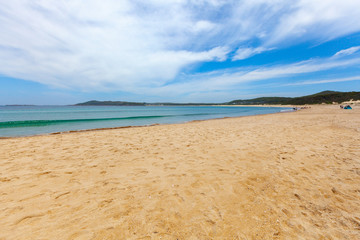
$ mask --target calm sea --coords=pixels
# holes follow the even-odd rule
[[[126,106],[0,106],[0,137],[25,136],[67,131],[128,126],[141,126],[155,124],[180,123],[195,120],[201,120],[217,118],[242,116],[273,113],[279,112],[287,108],[257,107],[233,107],[211,106],[138,106],[134,107]]]

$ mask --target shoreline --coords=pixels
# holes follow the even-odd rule
[[[290,111],[282,112],[281,111],[273,113],[268,113],[252,115],[240,116],[230,117],[226,117],[214,118],[199,120],[192,120],[184,122],[176,123],[166,123],[162,124],[160,123],[156,123],[148,125],[133,125],[125,126],[100,128],[86,129],[78,130],[62,131],[49,133],[37,134],[33,135],[15,136],[9,136],[1,137],[0,135],[0,140],[4,139],[21,138],[33,137],[42,136],[55,135],[64,134],[68,134],[82,132],[100,131],[105,130],[113,130],[129,128],[133,128],[150,127],[160,125],[161,125],[184,124],[193,122],[202,121],[206,121],[219,119],[234,118],[246,117],[262,115],[274,114],[290,112],[294,112],[291,109]],[[250,105],[252,106],[244,105],[237,105],[236,107],[264,107],[261,105]],[[293,108],[294,106],[279,106],[277,107],[286,108]],[[224,105],[220,107],[224,107],[228,106],[230,107],[234,107],[236,106],[230,105]],[[266,106],[269,107],[274,107],[272,106]]]

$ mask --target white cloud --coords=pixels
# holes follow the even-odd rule
[[[282,47],[283,43],[307,41],[313,39],[321,41],[360,31],[360,2],[347,0],[339,1],[332,0],[324,1],[297,0],[290,3],[285,0],[228,1],[220,0],[121,0],[98,0],[45,1],[13,0],[0,2],[0,74],[8,76],[37,82],[53,86],[81,90],[96,91],[109,89],[145,93],[178,80],[185,67],[195,63],[210,61],[223,61],[227,59],[229,52],[238,49],[232,60],[244,59],[271,49]],[[221,87],[217,82],[223,79],[229,83],[261,79],[267,74],[275,76],[282,73],[286,75],[285,69],[260,68],[250,72],[226,73],[221,77],[213,77],[209,83],[212,88]],[[314,68],[311,63],[297,66],[288,65],[288,72],[302,71],[305,66],[309,69]],[[260,42],[255,46],[248,45],[253,40]],[[189,83],[182,79],[187,84],[196,86],[196,81]],[[249,48],[238,48],[247,44]]]
[[[205,21],[201,20],[201,21],[196,22],[192,29],[193,31],[197,33],[206,32],[213,30],[216,26],[216,24],[214,23],[208,22],[210,21]]]
[[[353,47],[339,51],[334,55],[334,57],[338,57],[343,56],[351,55],[355,53],[359,50],[360,50],[360,46],[357,46]]]
[[[298,62],[290,64],[286,64],[264,67],[243,68],[219,70],[208,73],[196,74],[192,76],[187,76],[187,81],[177,83],[161,87],[155,88],[150,90],[152,94],[160,94],[158,95],[169,93],[170,95],[193,94],[199,94],[204,95],[204,93],[219,92],[221,93],[243,88],[249,83],[259,81],[269,81],[274,83],[274,80],[277,80],[287,78],[289,79],[311,73],[318,73],[324,71],[357,66],[360,64],[360,58],[346,59],[336,59],[329,57],[331,58],[317,59]],[[357,75],[356,77],[340,78],[329,80],[310,81],[290,83],[285,86],[328,83],[333,82],[350,81],[354,81],[359,79]]]
[[[312,81],[306,81],[291,83],[283,85],[285,86],[295,86],[308,85],[319,84],[334,83],[341,82],[356,81],[360,81],[360,76],[351,76],[353,77],[339,78],[327,79]]]
[[[278,19],[278,23],[273,31],[269,34],[272,36],[268,38],[266,45],[270,45],[285,41],[288,45],[309,40],[314,40],[320,42],[326,41],[355,32],[360,31],[360,23],[357,19],[360,14],[360,1],[346,0],[339,1],[335,0],[318,1],[310,0],[299,0],[291,3],[291,10],[285,13]]]
[[[150,13],[142,17],[138,9],[127,1],[115,1],[108,0],[100,2],[96,1],[71,1],[66,3],[62,2],[46,2],[13,1],[0,4],[1,15],[0,21],[0,73],[12,77],[34,81],[58,87],[64,87],[88,90],[104,90],[110,88],[129,90],[138,86],[157,86],[172,80],[183,67],[196,62],[213,61],[224,61],[229,50],[224,46],[218,46],[193,50],[182,47],[184,39],[183,34],[182,24],[194,27],[195,35],[199,32],[208,31],[215,25],[207,21],[199,21],[195,19],[188,19],[182,9],[177,10],[179,6],[164,7],[160,11],[159,15]]]
[[[233,61],[246,59],[257,54],[267,51],[271,50],[273,49],[267,48],[269,49],[262,47],[258,47],[256,48],[239,48],[236,52],[232,59]]]

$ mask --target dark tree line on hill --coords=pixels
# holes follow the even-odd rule
[[[94,100],[82,103],[76,104],[78,106],[146,106],[150,105],[159,106],[163,105],[166,106],[175,106],[208,105],[261,105],[265,104],[276,105],[293,105],[316,104],[331,104],[334,102],[339,103],[351,100],[360,100],[360,92],[346,92],[326,91],[325,91],[311,95],[291,98],[292,97],[263,97],[251,99],[241,100],[234,100],[229,102],[223,103],[156,103],[136,102],[114,101],[96,101]]]
[[[293,105],[316,104],[323,104],[321,103],[330,104],[334,102],[339,103],[351,100],[360,100],[360,92],[344,92],[326,91],[321,92],[316,94],[299,97],[292,98],[288,97],[265,97],[246,100],[235,100],[228,103],[228,104],[233,105],[242,105],[263,104],[270,104]]]

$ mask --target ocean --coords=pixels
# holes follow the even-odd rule
[[[91,129],[120,127],[129,126],[144,126],[154,124],[162,124],[181,123],[196,120],[202,120],[229,117],[233,117],[274,113],[289,109],[288,108],[270,107],[239,107],[217,106],[0,106],[0,137],[4,137],[27,136],[60,132],[83,130]]]

